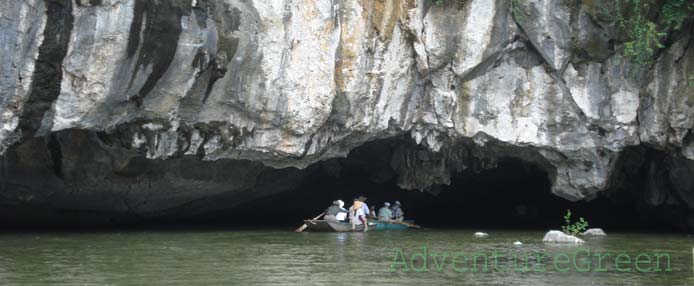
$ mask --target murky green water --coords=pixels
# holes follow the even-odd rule
[[[612,234],[606,239],[589,240],[583,247],[547,245],[541,243],[544,232],[488,231],[490,238],[475,239],[472,231],[430,230],[418,231],[355,233],[294,233],[282,230],[236,231],[144,231],[84,233],[0,233],[0,285],[272,285],[282,283],[288,285],[313,285],[320,284],[345,285],[573,285],[694,285],[694,273],[692,269],[692,250],[694,239],[686,235]],[[671,259],[669,271],[662,259],[659,272],[642,272],[634,269],[637,254],[668,253]],[[424,245],[429,253],[438,253],[438,264],[430,257],[427,262],[429,272],[404,271],[402,263],[392,272],[393,261],[404,262],[395,249],[401,249],[409,267],[423,268],[423,260],[415,256],[414,265],[409,265],[410,256],[421,250]],[[477,272],[473,270],[470,257],[466,264],[459,253],[457,264],[451,264],[454,255],[461,251],[467,255],[497,252],[497,264],[488,259],[486,272],[481,266],[484,261],[478,256]],[[601,267],[597,267],[597,258],[587,255],[586,251],[618,254],[623,251],[632,258],[631,264],[625,263],[626,256],[621,258],[620,270],[632,267],[631,271],[620,272],[615,269],[615,259],[604,258]],[[558,260],[561,271],[573,261],[566,263],[556,254],[567,253],[570,259],[578,249],[577,266],[564,273],[556,269],[552,261]],[[655,261],[649,264],[641,262],[640,270],[655,270]],[[541,263],[536,258],[538,252],[546,254]],[[522,246],[511,245],[516,240],[524,242]],[[587,263],[591,263],[591,272],[585,272]],[[441,259],[444,252],[450,253],[446,260]]]

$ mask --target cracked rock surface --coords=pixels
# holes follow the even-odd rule
[[[4,201],[55,205],[140,214],[202,207],[222,195],[239,203],[264,194],[289,190],[299,171],[319,161],[343,156],[366,142],[398,136],[411,138],[419,148],[404,146],[391,159],[401,188],[423,189],[450,182],[450,174],[465,168],[475,158],[517,157],[540,165],[550,177],[553,193],[569,200],[590,199],[613,186],[625,148],[643,146],[664,152],[674,163],[659,176],[668,183],[681,204],[692,207],[694,144],[694,88],[689,83],[694,72],[693,26],[669,37],[672,42],[658,53],[653,67],[645,71],[636,69],[616,51],[623,40],[614,25],[599,16],[591,1],[530,0],[513,7],[508,0],[465,0],[436,5],[424,0],[343,0],[321,1],[266,0],[182,0],[160,1],[114,0],[25,0],[0,2],[0,150],[3,154],[2,195]]]

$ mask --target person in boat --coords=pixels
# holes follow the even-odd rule
[[[399,221],[403,221],[404,219],[404,213],[401,208],[401,205],[399,201],[395,201],[394,205],[391,207],[392,217],[395,220]]]
[[[371,206],[370,211],[369,218],[372,219],[378,219],[376,209],[375,211],[375,206]]]
[[[347,211],[340,206],[340,200],[335,200],[337,201],[333,201],[331,206],[326,209],[325,213],[324,220],[329,221],[338,221],[340,220],[339,215],[341,217],[340,213],[345,213],[344,217],[347,213]]]
[[[381,221],[390,221],[392,217],[392,212],[390,208],[390,204],[389,202],[385,202],[383,207],[380,208],[378,212],[378,219]]]
[[[368,208],[363,201],[363,200],[367,199],[362,196],[358,197],[360,198],[355,198],[353,204],[349,210],[350,215],[350,219],[352,226],[352,230],[355,230],[358,225],[364,225],[364,232],[368,231],[368,227],[367,214],[365,211],[366,209],[368,212]]]
[[[369,207],[365,202],[367,199],[365,196],[361,195],[356,198],[355,199],[355,200],[360,202],[360,205],[363,210],[364,213],[366,218],[370,217],[370,216],[372,213]]]
[[[347,221],[349,212],[344,208],[345,202],[340,199],[338,199],[339,207],[342,212],[337,215],[337,219],[342,222]]]
[[[367,204],[364,202],[368,199],[365,196],[361,195],[356,199],[361,202],[361,207],[362,207],[365,214],[368,217],[370,214],[371,213],[369,208]]]

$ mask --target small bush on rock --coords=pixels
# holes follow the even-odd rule
[[[582,233],[586,230],[588,226],[588,222],[583,219],[585,218],[581,217],[580,217],[578,221],[572,223],[571,218],[571,211],[567,209],[567,213],[564,217],[565,225],[561,227],[563,232],[569,235],[577,235]]]

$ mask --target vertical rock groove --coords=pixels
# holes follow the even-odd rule
[[[70,36],[73,27],[72,0],[57,0],[55,1],[47,1],[47,21],[44,32],[44,40],[39,49],[39,53],[32,82],[31,92],[28,98],[21,116],[19,126],[24,138],[33,137],[41,126],[44,115],[51,107],[53,103],[59,96],[62,77],[62,62],[67,53]]]

